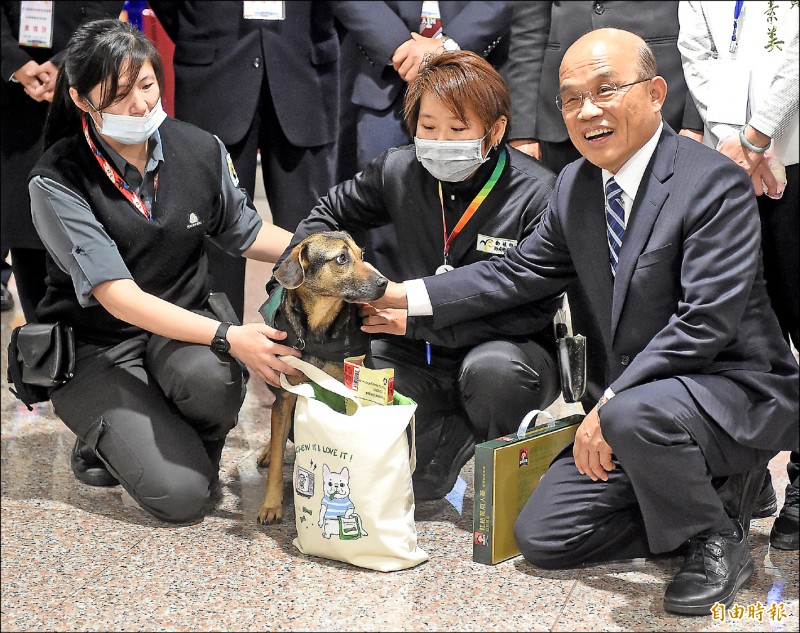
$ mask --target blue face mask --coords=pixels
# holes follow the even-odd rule
[[[143,143],[153,135],[167,117],[161,106],[160,98],[151,111],[146,115],[141,117],[124,115],[117,115],[98,112],[88,100],[85,101],[94,111],[101,115],[102,127],[98,127],[99,133],[123,144],[132,145]]]
[[[461,182],[467,178],[482,164],[488,160],[488,151],[485,157],[482,153],[482,143],[486,136],[479,139],[459,140],[428,140],[415,137],[416,156],[425,169],[438,180],[448,182]]]

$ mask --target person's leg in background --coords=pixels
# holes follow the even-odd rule
[[[797,348],[800,328],[800,219],[797,212],[800,201],[800,164],[786,166],[787,182],[783,196],[777,201],[764,196],[758,198],[762,230],[762,247],[764,262],[764,272],[769,296],[785,338]],[[771,530],[770,539],[772,546],[779,549],[800,550],[800,493],[798,478],[800,471],[800,451],[796,450],[791,452],[787,468],[789,483],[786,488],[784,504]]]
[[[47,288],[45,280],[47,275],[46,254],[45,249],[29,248],[11,248],[11,263],[21,307],[27,322],[34,322],[36,307],[45,294]]]
[[[263,81],[260,110],[259,146],[261,150],[261,163],[265,189],[274,224],[293,232],[301,221],[307,217],[320,198],[336,183],[337,171],[337,142],[311,147],[301,147],[292,144],[283,131],[273,105],[268,82]]]

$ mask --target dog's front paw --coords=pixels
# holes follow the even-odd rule
[[[279,504],[276,508],[265,503],[261,507],[257,516],[257,519],[260,524],[267,524],[278,523],[282,521],[282,508]]]
[[[267,468],[270,462],[270,458],[271,442],[268,441],[264,448],[262,449],[257,458],[257,466],[261,468]]]

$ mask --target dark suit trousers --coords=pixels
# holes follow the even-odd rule
[[[233,357],[216,353],[206,346],[183,343],[158,336],[144,334],[110,347],[78,344],[75,377],[50,395],[55,412],[73,432],[96,452],[125,489],[144,510],[164,521],[185,522],[201,516],[210,494],[210,487],[217,477],[220,458],[226,435],[235,425],[245,393],[241,367]]]
[[[515,536],[521,552],[527,560],[543,568],[567,568],[582,564],[641,557],[673,551],[690,538],[703,531],[725,525],[726,513],[710,479],[742,472],[760,463],[766,463],[773,454],[738,444],[699,408],[678,378],[655,381],[618,394],[600,409],[601,427],[605,440],[613,449],[615,467],[606,483],[580,474],[575,466],[571,446],[555,460],[523,508],[515,524]]]
[[[305,219],[317,202],[336,182],[336,143],[311,147],[300,147],[291,144],[283,132],[274,109],[266,76],[263,81],[259,107],[248,131],[243,140],[234,145],[227,146],[242,187],[254,199],[257,164],[257,154],[260,148],[263,181],[274,224],[293,232],[301,220]],[[241,321],[243,315],[246,258],[231,256],[209,242],[209,255],[212,290],[226,293]],[[308,125],[313,126],[315,121],[309,121]]]

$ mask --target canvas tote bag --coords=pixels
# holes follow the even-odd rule
[[[415,465],[414,428],[415,402],[395,393],[395,404],[366,406],[360,404],[352,391],[323,371],[297,358],[285,356],[281,359],[305,374],[312,382],[291,386],[281,374],[282,387],[298,396],[294,422],[294,441],[296,455],[293,472],[293,486],[297,535],[293,543],[302,553],[345,562],[361,567],[381,571],[394,571],[409,568],[428,560],[428,554],[418,547],[414,515],[414,500],[411,476]],[[345,413],[345,400],[354,411],[351,416]]]

